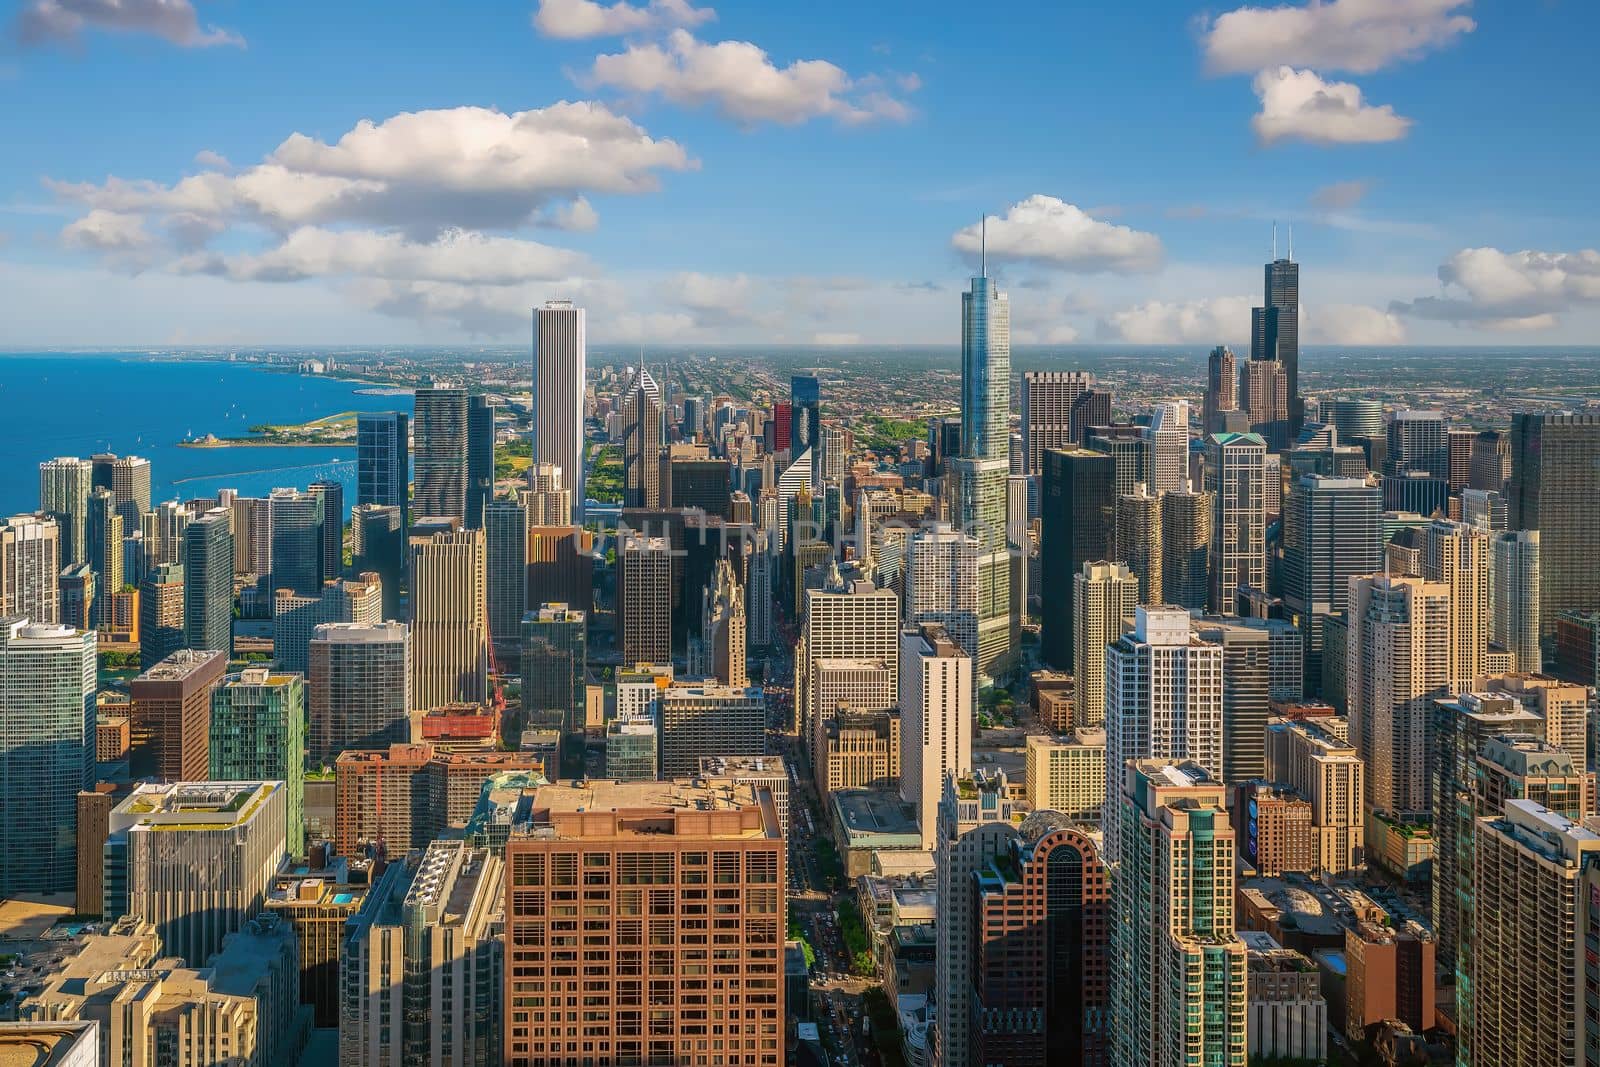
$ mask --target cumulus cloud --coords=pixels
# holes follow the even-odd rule
[[[1160,268],[1165,254],[1158,236],[1096,219],[1076,206],[1052,196],[1036,194],[1012,206],[1005,215],[987,222],[987,253],[996,260],[1029,262],[1081,273],[1109,272],[1120,273],[1150,272]],[[983,239],[981,226],[975,223],[956,232],[951,239],[952,247],[976,262]]]
[[[152,236],[145,230],[143,216],[100,209],[95,209],[66,226],[62,232],[62,241],[70,247],[96,251],[119,253],[147,249],[152,243]]]
[[[1304,6],[1241,7],[1202,24],[1202,45],[1207,67],[1212,73],[1248,73],[1283,63],[1366,74],[1445,46],[1475,29],[1475,21],[1464,12],[1472,0],[1312,0]]]
[[[545,36],[564,39],[582,39],[632,34],[676,27],[693,27],[714,19],[717,15],[712,8],[697,8],[685,0],[651,0],[644,4],[633,4],[621,0],[607,5],[593,0],[541,0],[532,20],[536,29]]]
[[[1242,341],[1248,339],[1252,299],[1242,296],[1228,296],[1179,302],[1150,301],[1110,313],[1099,321],[1097,331],[1103,339],[1138,344],[1165,344],[1180,343],[1211,344]]]
[[[1306,339],[1309,343],[1360,346],[1401,344],[1406,340],[1405,324],[1395,313],[1364,305],[1335,304],[1318,306],[1302,310]]]
[[[598,225],[600,216],[585,197],[580,196],[568,203],[555,205],[547,209],[538,216],[538,223],[549,228],[574,232],[586,232],[594,230]]]
[[[1349,180],[1326,185],[1314,191],[1309,199],[1311,206],[1328,211],[1343,211],[1354,207],[1362,201],[1370,190],[1371,182],[1364,180]]]
[[[697,165],[675,141],[651,138],[641,126],[595,102],[561,102],[545,108],[507,114],[493,109],[469,107],[401,113],[381,122],[364,120],[331,144],[297,133],[290,136],[260,164],[232,174],[213,169],[169,184],[112,178],[101,184],[48,183],[62,197],[112,211],[178,213],[256,223],[284,231],[300,225],[345,222],[402,227],[415,236],[431,236],[454,227],[475,229],[514,228],[532,221],[550,205],[571,205],[566,219],[581,222],[593,212],[576,205],[585,192],[636,194],[657,189],[660,171],[681,171]]]
[[[86,31],[105,31],[156,36],[181,47],[244,46],[243,38],[229,31],[200,25],[197,14],[190,0],[34,0],[21,9],[15,20],[13,32],[18,41],[25,45],[76,42]]]
[[[1392,303],[1391,313],[1502,330],[1539,330],[1558,325],[1559,314],[1581,305],[1600,304],[1600,253],[1593,249],[1570,252],[1519,251],[1507,252],[1489,246],[1459,250],[1437,270],[1446,295]]]
[[[1391,105],[1375,106],[1363,102],[1361,89],[1352,83],[1324,81],[1316,72],[1284,66],[1258,73],[1252,86],[1261,103],[1261,110],[1251,121],[1259,142],[1269,145],[1285,139],[1298,139],[1321,145],[1390,142],[1405,137],[1413,121],[1396,114]]]
[[[824,60],[798,60],[781,69],[757,44],[740,41],[702,42],[685,29],[674,30],[663,43],[632,44],[621,53],[598,55],[583,82],[639,96],[655,95],[684,106],[712,106],[730,119],[747,124],[765,122],[794,125],[825,116],[847,124],[908,120],[911,108],[882,88],[880,79],[853,79],[841,67]]]

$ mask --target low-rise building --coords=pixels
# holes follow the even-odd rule
[[[1319,1062],[1327,1058],[1328,1011],[1317,966],[1303,954],[1280,946],[1270,935],[1260,932],[1240,932],[1247,949],[1248,985],[1248,1050],[1250,1058]]]

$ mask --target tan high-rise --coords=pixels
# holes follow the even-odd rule
[[[1077,723],[1087,726],[1098,726],[1104,721],[1106,647],[1119,639],[1124,632],[1123,619],[1132,617],[1139,604],[1140,582],[1124,563],[1086,562],[1081,573],[1074,577],[1074,667],[1077,701]]]
[[[1435,520],[1421,531],[1422,577],[1448,585],[1450,593],[1450,644],[1448,676],[1451,687],[1459,691],[1470,688],[1483,671],[1489,632],[1489,537],[1486,531],[1446,520]]]
[[[1311,804],[1316,870],[1339,874],[1365,864],[1363,801],[1365,784],[1365,766],[1353,747],[1325,728],[1324,722],[1270,719],[1266,739],[1267,780],[1287,786]]]
[[[704,787],[683,781],[543,786],[532,796],[532,831],[513,835],[506,847],[505,1063],[514,1067],[563,1067],[567,1064],[733,1064],[772,1067],[784,1063],[785,844],[771,793],[747,785]]]
[[[487,597],[485,540],[481,530],[434,533],[430,536],[413,536],[410,547],[410,582],[412,699],[414,708],[425,710],[452,703],[484,701],[487,691]]]

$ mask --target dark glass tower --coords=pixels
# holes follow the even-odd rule
[[[814,375],[794,375],[791,379],[791,455],[797,457],[808,448],[813,449],[815,456],[820,445],[820,380]]]
[[[409,416],[401,412],[362,413],[358,416],[357,505],[373,504],[398,508],[402,530],[409,528],[408,486],[410,478]]]
[[[197,650],[221,650],[232,656],[233,564],[234,549],[229,511],[218,508],[190,522],[184,533],[184,553],[185,647]]]
[[[1252,315],[1252,360],[1277,360],[1283,364],[1289,396],[1289,441],[1296,439],[1303,421],[1304,406],[1298,388],[1299,335],[1298,294],[1298,265],[1292,258],[1292,239],[1289,256],[1275,259],[1264,266],[1264,306],[1255,308]]]
[[[487,396],[474,394],[470,399],[468,423],[467,490],[465,524],[468,529],[482,528],[484,508],[494,495],[495,473],[495,421],[496,409]]]
[[[415,441],[416,463],[413,514],[417,517],[452,517],[465,523],[467,488],[468,393],[464,388],[436,384],[417,388],[414,395]]]
[[[1073,578],[1086,562],[1109,559],[1114,533],[1116,459],[1108,454],[1081,449],[1045,451],[1041,509],[1041,546],[1042,644],[1045,661],[1060,669],[1070,669],[1073,661]]]

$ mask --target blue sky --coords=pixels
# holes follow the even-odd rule
[[[599,342],[954,342],[976,218],[988,212],[991,271],[1011,293],[1018,342],[1238,342],[1245,337],[1275,219],[1294,224],[1309,339],[1332,343],[1585,344],[1600,326],[1600,258],[1594,202],[1600,81],[1590,62],[1600,7],[1584,0],[1341,0],[1250,8],[1170,2],[990,4],[829,0],[803,5],[748,2],[525,0],[466,4],[183,0],[17,0],[6,12],[0,54],[0,135],[9,162],[0,178],[0,345],[424,343],[525,340],[528,307],[553,296],[584,302]]]

